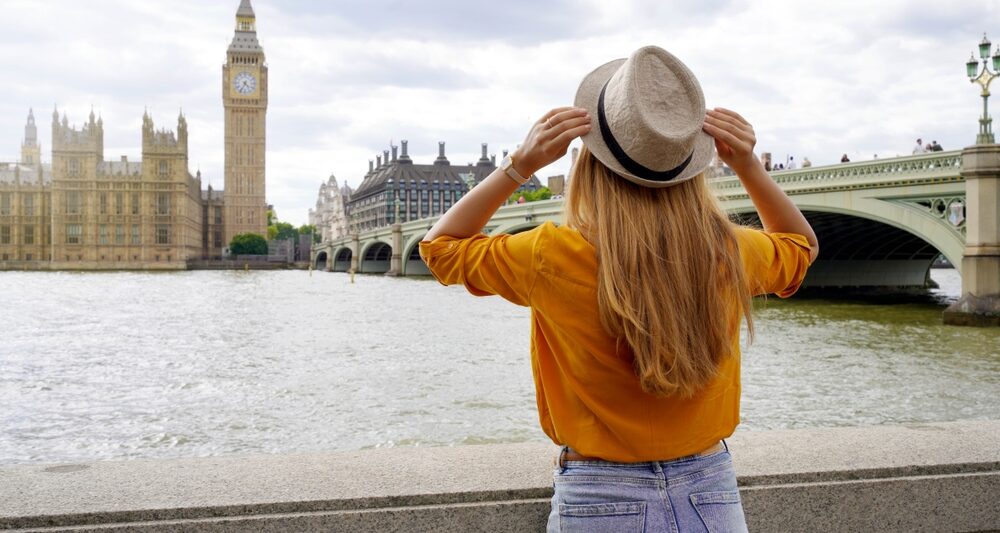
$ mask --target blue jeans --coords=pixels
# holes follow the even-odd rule
[[[730,453],[726,450],[706,456],[691,456],[663,462],[631,463],[617,463],[598,461],[568,461],[556,469],[551,512],[548,521],[547,532],[697,532],[720,533],[746,532],[747,528]]]

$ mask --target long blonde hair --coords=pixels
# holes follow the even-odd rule
[[[732,354],[733,336],[738,334],[741,315],[745,318],[752,338],[751,297],[732,224],[722,211],[702,175],[666,188],[645,188],[621,178],[594,157],[584,145],[572,170],[566,208],[567,225],[580,231],[597,249],[598,269],[598,303],[602,326],[612,336],[630,346],[635,370],[643,390],[654,395],[691,397],[714,377],[722,360]]]

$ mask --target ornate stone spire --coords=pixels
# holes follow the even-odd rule
[[[250,0],[241,0],[241,2],[237,12],[237,16],[255,17],[255,16]]]
[[[34,146],[37,142],[37,129],[32,109],[30,109],[25,128],[24,144]]]
[[[242,0],[236,14],[236,25],[234,37],[229,48],[229,52],[263,52],[256,37],[255,16],[250,0]]]

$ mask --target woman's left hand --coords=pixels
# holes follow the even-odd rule
[[[521,176],[528,177],[544,167],[554,162],[565,154],[571,141],[589,132],[591,128],[591,119],[585,109],[574,107],[559,107],[551,110],[534,124],[522,144],[512,155],[514,162],[514,168]]]

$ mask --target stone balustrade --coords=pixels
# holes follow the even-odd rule
[[[788,194],[796,194],[808,191],[829,190],[841,190],[845,188],[869,188],[907,184],[911,185],[924,181],[950,180],[961,181],[962,151],[956,150],[880,160],[846,163],[771,172],[773,178]],[[711,180],[714,189],[727,200],[747,197],[739,179],[735,175],[718,177]]]

